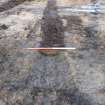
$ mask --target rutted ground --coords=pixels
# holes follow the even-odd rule
[[[0,18],[0,105],[58,105],[105,105],[105,65],[104,38],[104,34],[102,28],[96,32],[101,27],[97,25],[97,21],[92,24],[92,18],[98,20],[101,15],[94,16],[93,14],[86,15],[88,14],[81,14],[78,16],[61,16],[65,31],[65,42],[68,46],[72,44],[79,48],[74,51],[70,51],[70,50],[63,52],[56,56],[50,57],[52,56],[43,56],[37,52],[29,51],[22,48],[29,47],[38,47],[41,40],[42,33],[40,27],[41,20],[43,13],[40,15],[36,15],[31,12],[26,10],[27,6],[31,6],[42,7],[42,3],[33,4],[36,2],[31,2],[26,2],[8,11],[1,13]],[[44,8],[46,6],[43,4]],[[100,36],[100,32],[101,34],[103,36]],[[23,8],[24,9],[18,9]]]

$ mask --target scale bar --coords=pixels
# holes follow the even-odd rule
[[[67,48],[59,47],[54,47],[50,48],[25,48],[23,49],[30,50],[76,50],[76,48],[72,47],[65,47]]]

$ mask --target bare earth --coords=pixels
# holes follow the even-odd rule
[[[51,13],[51,16],[58,16],[57,17],[58,21],[50,21],[50,25],[49,24],[46,18],[43,22],[42,18],[46,16],[44,13],[46,7],[49,10],[47,7],[46,1],[42,2],[34,1],[27,1],[23,2],[23,1],[13,4],[11,8],[9,7],[7,1],[11,4],[9,0],[1,0],[0,3],[0,47],[0,105],[105,105],[105,29],[104,31],[105,24],[104,20],[105,14],[81,13],[80,14],[72,13],[65,14],[57,12],[57,14],[54,12]],[[54,27],[50,29],[54,29],[55,25],[57,27],[59,26],[59,22],[62,22],[62,27],[60,27],[63,31],[64,39],[64,43],[65,47],[76,47],[76,50],[70,50],[60,51],[59,55],[53,56],[45,56],[36,51],[32,51],[24,49],[30,47],[36,47],[40,46],[40,42],[42,42],[46,29],[49,34],[49,40],[54,32],[49,32],[49,25]],[[75,4],[81,5],[90,3],[82,0],[78,0],[77,2],[66,0],[57,0],[57,6],[64,6],[77,5]],[[5,2],[6,6],[1,9]],[[42,27],[44,27],[44,31],[43,32]],[[56,28],[58,33],[59,29]],[[59,40],[61,36],[57,39]],[[46,24],[43,24],[44,21]],[[62,34],[60,31],[60,35]]]

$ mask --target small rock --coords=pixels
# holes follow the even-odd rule
[[[7,30],[5,29],[9,29],[7,28],[9,27],[4,24],[0,26],[0,29]]]

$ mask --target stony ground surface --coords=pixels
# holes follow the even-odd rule
[[[23,48],[30,47],[38,47],[42,38],[41,24],[43,15],[43,12],[37,13],[33,8],[46,8],[46,2],[39,2],[33,1],[29,2],[27,1],[9,10],[0,13],[0,105],[105,105],[105,49],[104,51],[105,45],[104,22],[104,14],[93,15],[95,14],[84,14],[62,15],[60,14],[61,19],[64,27],[65,45],[70,47],[73,46],[77,47],[77,50],[73,51],[70,50],[62,51],[58,55],[54,56],[45,56],[35,51],[30,51]],[[61,5],[68,4],[68,0],[65,3],[61,0],[62,2],[58,0],[58,4]],[[2,1],[1,4],[5,1]],[[72,4],[72,2],[69,3]]]

